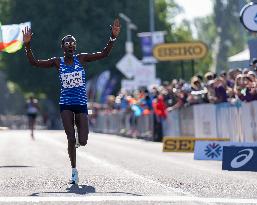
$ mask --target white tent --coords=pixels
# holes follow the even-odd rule
[[[230,68],[242,68],[249,67],[250,57],[250,52],[248,48],[235,55],[228,58],[229,69]]]

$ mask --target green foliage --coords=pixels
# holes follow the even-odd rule
[[[137,32],[133,32],[133,36],[135,55],[140,58],[141,54],[140,43],[136,33],[149,31],[149,4],[148,0],[134,1],[128,0],[124,1],[118,0],[107,1],[97,0],[61,0],[53,0],[49,1],[41,0],[14,0],[10,1],[6,0],[0,1],[0,16],[4,25],[30,21],[32,25],[33,37],[31,44],[33,52],[36,58],[41,59],[47,59],[56,56],[63,56],[62,49],[60,48],[61,40],[64,35],[71,34],[78,40],[77,52],[93,52],[100,51],[106,44],[110,35],[110,26],[119,13],[123,13],[130,17],[132,22],[136,24],[138,28]],[[5,65],[3,67],[9,80],[16,83],[24,93],[34,93],[38,96],[46,96],[51,99],[57,101],[59,93],[59,86],[58,73],[54,68],[50,69],[34,68],[30,66],[26,57],[23,49],[13,54],[2,54]],[[167,21],[168,18],[172,18],[178,13],[180,8],[175,4],[173,0],[156,0],[155,3],[156,14],[155,18],[156,30],[163,30],[168,31],[167,42],[184,41],[188,41],[192,39],[191,31],[187,23],[182,27],[174,29]],[[125,53],[126,25],[121,19],[122,26],[122,30],[111,54],[108,58],[97,62],[90,63],[87,67],[87,78],[89,79],[108,69],[121,76],[115,65]],[[163,80],[170,80],[175,77],[181,77],[181,62],[167,63],[159,63],[157,67],[157,75]]]
[[[198,39],[206,44],[208,48],[208,54],[200,61],[198,61],[196,65],[198,69],[198,73],[203,74],[210,70],[210,68],[213,62],[213,49],[212,49],[214,45],[216,37],[217,37],[217,28],[215,25],[213,16],[206,16],[208,17],[200,18],[196,18],[194,21],[195,26],[197,29],[197,33]]]
[[[199,39],[200,40],[204,42],[204,43],[208,45],[208,47],[212,46],[215,41],[217,34],[217,28],[215,25],[213,15],[202,18],[196,18],[194,21],[195,26],[197,29],[197,35]]]
[[[227,69],[227,58],[232,55],[242,50],[245,44],[246,38],[246,34],[244,30],[242,30],[242,26],[239,19],[239,4],[232,1],[228,1],[216,0],[214,3],[214,19],[215,25],[218,29],[217,33],[219,40],[216,46],[218,48],[216,61],[217,63],[217,67],[216,69],[218,72],[222,70]]]
[[[157,2],[156,0],[156,9],[159,19],[163,20],[163,28],[158,30],[163,30],[167,31],[166,40],[167,43],[178,42],[188,42],[192,40],[192,33],[188,22],[183,22],[185,23],[180,26],[175,26],[175,24],[170,23],[175,16],[181,11],[181,8],[173,1],[158,0]],[[180,79],[178,78],[183,78],[188,79],[191,77],[192,73],[192,68],[191,61],[187,62],[183,62],[177,61],[179,62],[159,62],[157,65],[157,77],[164,81],[170,81],[175,78]],[[184,67],[184,74],[182,71],[182,67]]]
[[[6,12],[1,14],[2,24],[11,24],[31,21],[33,34],[32,45],[32,49],[36,58],[41,59],[47,59],[54,56],[63,56],[62,50],[60,47],[61,39],[64,35],[71,34],[76,37],[78,44],[77,52],[94,52],[102,50],[108,41],[110,34],[110,25],[118,14],[122,8],[126,8],[125,2],[116,1],[112,1],[112,7],[108,1],[93,0],[91,1],[83,1],[75,0],[71,1],[65,0],[61,1],[55,0],[48,2],[41,0],[36,1],[30,0],[14,0],[12,1],[1,1],[0,6]],[[23,49],[13,54],[3,54],[4,60],[6,64],[5,69],[9,80],[17,83],[24,92],[33,92],[38,95],[45,93],[51,99],[58,99],[59,91],[59,83],[57,71],[53,69],[32,68],[29,64]],[[125,39],[124,28],[121,35],[110,57],[101,61],[88,65],[88,78],[96,75],[106,69],[110,69],[114,70],[115,64],[122,56],[122,52]],[[141,14],[136,14],[135,18]],[[2,17],[7,15],[6,19]]]

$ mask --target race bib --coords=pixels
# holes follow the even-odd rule
[[[65,89],[66,88],[71,88],[83,86],[82,73],[82,71],[77,71],[79,72],[75,72],[62,74],[61,73],[62,85]]]

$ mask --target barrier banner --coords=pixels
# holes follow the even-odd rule
[[[163,135],[166,136],[172,136],[176,137],[177,136],[181,136],[180,128],[179,111],[180,110],[174,110],[170,112],[169,111],[166,120],[163,121]]]
[[[257,142],[257,101],[254,101],[246,103],[243,102],[236,105],[232,105],[228,103],[222,103],[217,105],[207,104],[196,105],[175,110],[168,113],[167,120],[163,122],[163,130],[164,136],[170,136],[178,138],[182,136],[190,136],[200,138],[198,139],[206,138],[210,141],[217,139],[229,138],[233,142]],[[131,116],[123,113],[118,117],[114,115],[106,115],[106,113],[100,111],[97,116],[95,128],[97,132],[109,133],[124,134],[128,136],[132,136],[132,133],[139,133],[139,137],[152,139],[152,128],[154,124],[152,119],[142,119],[136,126],[131,123]],[[175,143],[170,141],[164,145],[164,151],[183,151],[192,152],[194,149],[194,141],[180,142]],[[94,91],[96,80],[92,80],[90,84],[88,95],[92,98],[95,98]]]
[[[229,141],[229,139],[225,138],[202,138],[184,137],[175,138],[171,137],[165,137],[163,140],[163,152],[194,152],[195,142],[196,141],[200,140],[209,141]]]
[[[184,108],[179,110],[180,118],[180,126],[181,136],[195,136],[194,121],[194,116],[193,107],[186,107]]]
[[[217,138],[218,136],[216,126],[217,128],[216,119],[216,106],[211,104],[204,104],[200,105],[196,105],[192,108],[194,108],[193,112],[194,114],[194,123],[195,131],[194,135],[197,137],[201,138],[202,137],[210,137]]]
[[[227,103],[221,103],[216,106],[216,110],[217,128],[217,133],[219,137],[228,137],[232,140],[230,141],[244,141],[239,139],[243,138],[242,137],[241,126],[241,111],[240,107],[231,105]]]
[[[244,143],[234,142],[216,141],[196,141],[195,145],[194,154],[194,159],[197,160],[213,160],[222,161],[223,151],[223,147],[226,146],[248,147],[250,147],[257,146],[257,143]]]
[[[238,147],[228,146],[224,146],[223,149],[223,153],[222,170],[239,171],[257,171],[257,147]]]
[[[243,136],[243,140],[246,141],[257,141],[257,101],[255,101],[248,103],[244,103],[242,106],[242,112],[243,114],[241,119]]]

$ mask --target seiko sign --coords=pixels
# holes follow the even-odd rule
[[[257,4],[252,2],[243,7],[240,13],[240,19],[245,28],[253,32],[257,32]]]
[[[204,43],[200,42],[191,42],[189,43],[176,43],[158,44],[158,45],[154,47],[153,51],[154,57],[160,61],[170,61],[187,60],[191,60],[203,58],[207,53],[208,50],[207,47]]]

